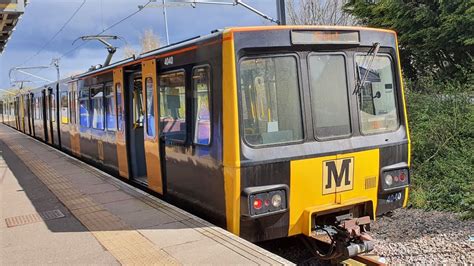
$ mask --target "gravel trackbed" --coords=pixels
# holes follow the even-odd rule
[[[375,251],[379,256],[384,257],[389,264],[474,264],[474,242],[470,241],[470,237],[474,236],[474,220],[463,221],[455,214],[450,213],[430,211],[430,212],[414,209],[401,209],[395,211],[390,215],[379,218],[372,224],[371,233],[376,240],[375,247]]]

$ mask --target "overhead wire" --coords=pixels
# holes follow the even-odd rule
[[[17,66],[18,67],[23,65],[27,63],[40,54],[50,44],[66,27],[83,7],[87,1],[88,0],[83,0],[83,2],[79,5],[68,19],[52,37],[46,42],[44,44],[37,52],[28,58],[22,63]]]
[[[130,14],[125,17],[99,32],[99,33],[95,35],[98,36],[107,31],[111,29],[125,21],[134,16],[140,12],[153,1],[150,0],[139,9]],[[60,59],[73,52],[79,48],[86,44],[86,42],[84,42],[77,46],[76,46],[62,54],[59,58]]]

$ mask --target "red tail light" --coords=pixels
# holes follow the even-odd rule
[[[406,178],[406,177],[405,173],[401,172],[403,173],[400,173],[399,179],[401,179],[399,180],[403,182]]]
[[[263,205],[263,201],[260,199],[255,199],[253,203],[253,205],[254,209],[258,210],[262,208]]]

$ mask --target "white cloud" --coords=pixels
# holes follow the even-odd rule
[[[33,0],[27,9],[4,53],[0,58],[0,88],[9,87],[8,72],[10,68],[21,63],[35,53],[64,23],[71,15],[74,10],[81,4],[83,0],[70,0],[66,1],[54,0]],[[102,8],[100,4],[101,0],[89,0],[61,34],[38,56],[27,65],[42,65],[51,63],[51,58],[59,56],[73,47],[72,43],[78,36],[95,34],[123,18],[137,9],[139,4],[145,4],[147,0],[102,0]],[[195,8],[188,7],[168,8],[168,21],[171,42],[176,42],[194,36],[207,34],[212,30],[229,26],[262,25],[262,18],[240,6],[225,6],[199,5]],[[146,8],[141,12],[110,30],[105,34],[114,34],[124,37],[128,44],[134,47],[139,47],[139,38],[145,29],[153,29],[161,38],[164,43],[164,21],[161,8]],[[104,62],[107,52],[99,42],[91,42],[63,58],[61,62],[61,73],[85,72],[92,65]],[[270,15],[275,17],[276,0],[246,0],[245,2]],[[120,47],[124,46],[124,42],[119,41],[112,43]],[[121,51],[117,51],[114,59],[119,59],[122,55]],[[48,76],[55,78],[54,70],[52,74]],[[80,44],[80,39],[76,44]],[[41,71],[45,73],[49,71]]]

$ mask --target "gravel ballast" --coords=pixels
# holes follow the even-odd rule
[[[414,263],[425,264],[470,264],[474,263],[474,242],[470,242],[470,236],[474,236],[474,220],[465,221],[461,220],[458,215],[450,213],[412,209],[401,209],[395,211],[389,215],[378,218],[376,222],[372,223],[371,234],[375,239],[375,252],[382,257],[390,264],[410,264]]]

